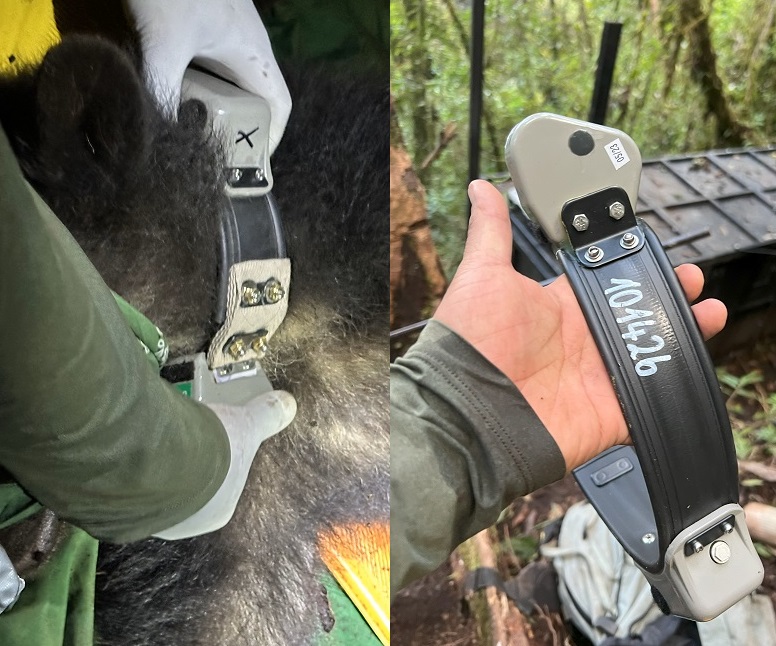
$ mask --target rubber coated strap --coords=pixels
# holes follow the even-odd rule
[[[737,470],[731,431],[712,362],[681,286],[656,236],[643,221],[637,221],[625,192],[614,187],[567,203],[562,214],[573,248],[557,252],[611,377],[641,466],[627,463],[627,455],[616,454],[609,465],[599,457],[594,468],[583,466],[574,474],[598,512],[635,561],[647,571],[660,572],[667,547],[681,531],[723,505],[737,502]],[[604,231],[594,240],[575,231],[570,220],[578,213],[588,214],[591,230]],[[618,483],[619,495],[601,485],[626,474],[635,481],[634,497],[627,495]],[[616,221],[609,217],[608,208],[616,200],[625,207],[625,215]],[[652,501],[654,532],[646,531],[644,514]],[[639,471],[646,486],[639,485]],[[633,526],[639,517],[642,527]],[[652,532],[658,540],[648,540]]]

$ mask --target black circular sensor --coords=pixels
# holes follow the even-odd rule
[[[593,151],[595,145],[593,137],[586,131],[582,130],[577,130],[570,136],[568,144],[572,153],[579,156],[584,156]]]

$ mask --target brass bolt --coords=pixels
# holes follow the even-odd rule
[[[285,291],[280,282],[276,278],[271,278],[265,283],[263,291],[265,302],[272,304],[279,302],[285,296]]]
[[[235,359],[240,359],[245,355],[247,351],[244,340],[240,338],[236,338],[229,344],[227,348],[227,352]]]
[[[251,342],[251,347],[259,356],[263,356],[267,352],[268,348],[267,340],[267,335],[262,335],[254,338]]]
[[[252,306],[260,304],[261,300],[261,292],[253,281],[247,281],[242,284],[242,304],[246,306]]]

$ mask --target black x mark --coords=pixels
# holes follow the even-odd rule
[[[253,144],[250,139],[250,135],[254,134],[260,128],[258,127],[255,128],[246,134],[243,130],[238,130],[239,137],[236,139],[235,144],[239,143],[240,141],[245,140],[251,148],[253,148]]]

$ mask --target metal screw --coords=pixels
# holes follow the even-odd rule
[[[638,245],[639,240],[638,237],[631,233],[625,233],[622,237],[620,243],[623,248],[627,249],[631,249]]]
[[[724,541],[719,540],[712,543],[710,551],[710,556],[715,563],[724,564],[728,562],[731,556],[731,550],[728,544]]]
[[[644,544],[650,544],[654,542],[656,538],[655,534],[651,533],[648,533],[644,535],[643,534],[642,541]]]
[[[232,364],[238,370],[244,372],[251,370],[255,367],[255,361],[247,360],[249,361],[244,361],[237,364]]]
[[[261,181],[265,180],[265,175],[263,169],[258,168],[260,169],[256,169],[254,175],[256,180]]]
[[[272,304],[279,302],[285,296],[285,291],[280,282],[280,281],[273,277],[266,281],[263,291],[265,302]]]
[[[245,281],[241,287],[241,292],[242,304],[246,306],[254,306],[260,304],[262,295],[256,284],[252,281]]]
[[[246,354],[247,350],[245,343],[243,339],[238,338],[232,341],[227,348],[227,352],[235,359],[240,359]]]
[[[703,545],[698,540],[692,542],[691,546],[693,550],[696,554],[701,552],[703,549]]]
[[[591,262],[596,262],[603,258],[603,252],[600,248],[595,246],[590,246],[585,255],[586,259]]]
[[[231,172],[231,181],[234,182],[239,182],[242,177],[242,171],[238,168],[234,168]]]
[[[586,215],[582,214],[578,214],[572,219],[572,224],[575,229],[580,232],[587,230],[589,226],[589,220]]]
[[[615,202],[609,206],[609,215],[614,219],[618,220],[622,218],[625,214],[625,208],[623,204],[619,202]]]
[[[264,356],[268,350],[268,346],[267,342],[268,340],[266,335],[262,335],[253,339],[251,342],[251,348],[260,356]]]
[[[732,532],[734,528],[732,524],[728,522],[724,522],[726,523],[723,523],[722,528],[725,534],[728,534]]]

